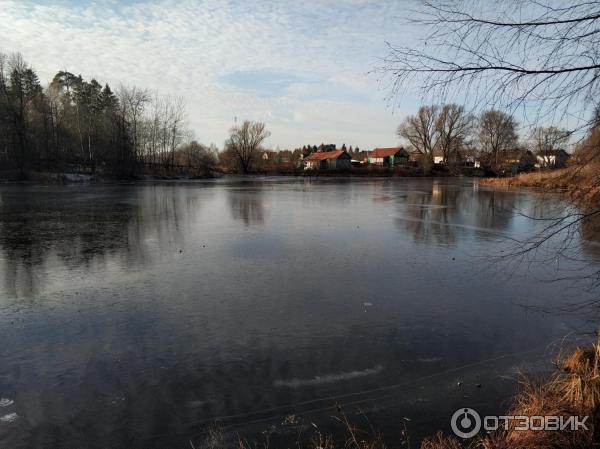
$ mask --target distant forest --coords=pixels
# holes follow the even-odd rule
[[[162,97],[137,87],[120,87],[114,91],[110,86],[95,79],[85,80],[82,76],[59,70],[48,86],[42,86],[34,69],[28,65],[20,54],[0,54],[0,168],[26,173],[31,170],[49,170],[64,171],[70,169],[83,170],[93,174],[98,171],[119,176],[130,176],[145,172],[157,172],[176,167],[185,167],[195,172],[187,174],[200,174],[212,168],[216,161],[216,151],[192,141],[192,134],[186,127],[186,112],[181,98]]]

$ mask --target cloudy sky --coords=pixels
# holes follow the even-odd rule
[[[389,93],[385,81],[371,73],[386,53],[385,41],[406,44],[411,37],[403,25],[410,3],[396,0],[206,0],[106,0],[88,1],[62,0],[0,0],[0,50],[5,52],[20,51],[46,84],[57,70],[63,69],[116,86],[120,83],[140,86],[164,94],[184,97],[191,126],[200,142],[222,145],[235,118],[265,121],[273,134],[267,143],[270,147],[292,148],[308,143],[335,142],[368,148],[397,144],[395,130],[406,111],[413,112],[418,102],[409,98],[393,108],[386,99]]]

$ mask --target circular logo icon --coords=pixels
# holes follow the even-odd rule
[[[454,433],[459,437],[466,439],[474,437],[479,431],[481,427],[481,419],[479,414],[474,410],[470,408],[461,408],[454,413],[451,419],[451,426]]]

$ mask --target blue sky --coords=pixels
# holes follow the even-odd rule
[[[235,118],[265,121],[272,134],[267,144],[272,147],[291,148],[308,143],[333,142],[369,148],[397,144],[395,129],[406,113],[415,111],[418,103],[410,97],[394,108],[386,101],[389,91],[372,71],[386,54],[385,40],[405,43],[412,37],[401,25],[411,3],[402,1],[334,0],[280,1],[258,0],[235,1],[219,0],[85,1],[0,0],[0,39],[2,52],[20,51],[35,68],[43,81],[48,82],[56,71],[64,69],[116,85],[123,83],[185,98],[190,124],[200,142],[222,144]]]

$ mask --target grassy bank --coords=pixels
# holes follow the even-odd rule
[[[526,173],[521,174],[514,177],[506,178],[485,178],[480,181],[480,185],[485,185],[499,187],[518,187],[535,188],[546,191],[559,192],[563,192],[573,199],[589,201],[596,201],[600,200],[600,164],[593,164],[580,167],[574,166],[558,170]]]

